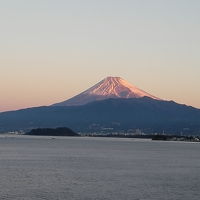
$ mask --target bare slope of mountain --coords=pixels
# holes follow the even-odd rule
[[[150,98],[160,100],[160,99],[136,87],[131,84],[123,79],[119,77],[107,77],[92,87],[78,95],[71,98],[71,99],[61,102],[62,103],[53,104],[53,106],[66,106],[79,105],[83,105],[94,101],[107,99],[112,98],[138,98],[145,97],[145,96]]]

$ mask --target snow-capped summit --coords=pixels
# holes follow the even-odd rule
[[[67,100],[60,103],[55,104],[52,106],[66,106],[79,105],[83,105],[93,101],[102,100],[110,98],[134,98],[149,97],[157,100],[161,100],[160,99],[136,87],[131,84],[125,80],[119,77],[107,77],[92,87],[76,96],[72,97],[72,98]]]

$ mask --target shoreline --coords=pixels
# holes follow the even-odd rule
[[[131,135],[125,134],[106,134],[108,135],[102,134],[88,134],[76,136],[68,136],[50,135],[37,135],[19,134],[11,134],[3,133],[5,134],[0,134],[0,138],[14,138],[22,136],[26,138],[43,138],[54,139],[73,138],[107,138],[126,139],[137,139],[155,141],[164,141],[169,142],[167,141],[176,142],[192,142],[199,143],[200,141],[200,136],[188,136],[170,135]]]

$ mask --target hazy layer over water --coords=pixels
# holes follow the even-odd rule
[[[128,199],[133,200],[200,200],[200,144],[194,143],[170,142],[154,142],[146,140],[122,139],[100,138],[61,138],[51,139],[51,137],[26,137],[22,136],[12,137],[8,137],[0,136],[0,199],[29,200],[40,200],[66,200],[76,199],[87,200],[124,200]]]

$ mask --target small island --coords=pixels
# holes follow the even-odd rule
[[[41,128],[33,129],[29,132],[25,134],[28,135],[43,136],[80,136],[79,134],[74,132],[74,131],[69,128],[65,127],[60,127],[58,128]]]

